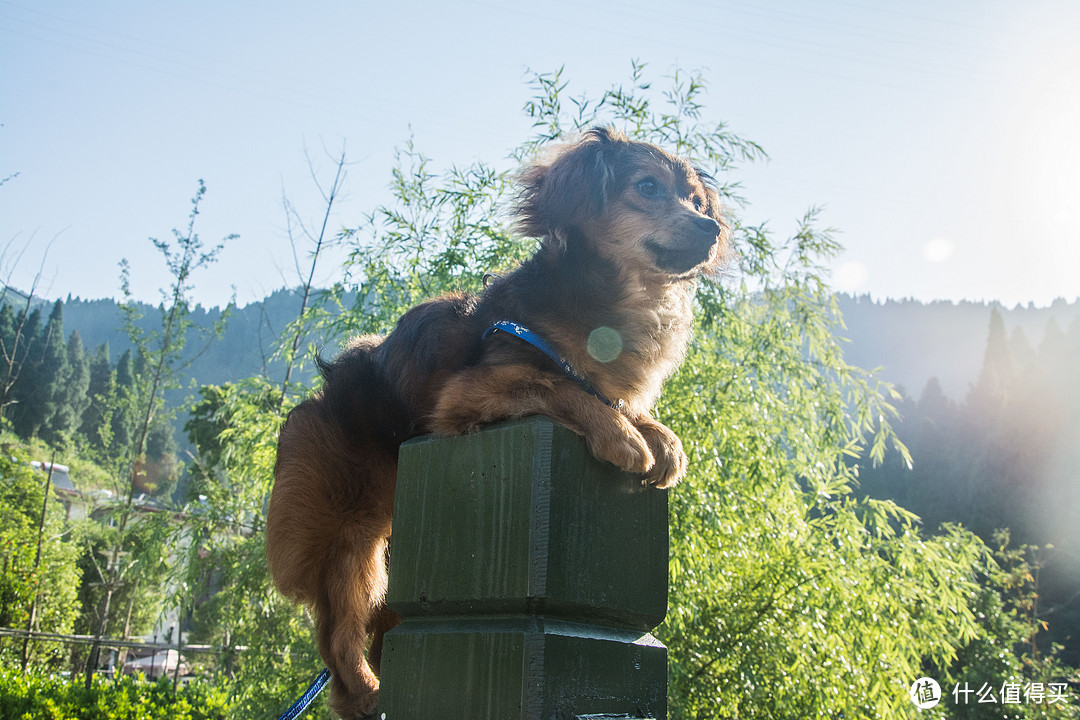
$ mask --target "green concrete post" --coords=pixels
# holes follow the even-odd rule
[[[649,633],[667,613],[667,493],[642,486],[640,480],[592,457],[581,438],[543,416],[493,426],[477,434],[454,438],[419,438],[401,446],[390,562],[389,605],[403,617],[403,623],[385,636],[379,714],[389,720],[575,720],[579,718],[666,718],[666,648]]]

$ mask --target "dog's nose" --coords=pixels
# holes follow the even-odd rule
[[[720,229],[719,223],[714,219],[707,217],[701,217],[694,220],[696,226],[703,231],[709,233],[713,236],[719,235]]]

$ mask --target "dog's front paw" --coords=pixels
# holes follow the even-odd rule
[[[655,459],[649,445],[638,429],[620,415],[617,423],[607,428],[609,432],[598,432],[596,428],[584,431],[591,453],[598,458],[606,461],[627,472],[644,475],[654,466]]]
[[[668,427],[650,419],[638,425],[638,429],[646,441],[655,459],[655,463],[645,474],[644,483],[660,488],[671,488],[685,476],[688,466],[688,459],[683,449],[681,441]]]

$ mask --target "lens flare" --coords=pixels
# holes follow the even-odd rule
[[[620,333],[613,328],[602,326],[592,331],[588,337],[587,350],[592,357],[601,362],[607,363],[616,359],[622,353],[623,345]]]

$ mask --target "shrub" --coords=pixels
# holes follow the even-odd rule
[[[67,678],[20,673],[10,669],[0,669],[0,718],[7,720],[226,720],[230,709],[225,690],[206,682],[194,682],[180,688],[174,693],[170,680],[164,677],[153,684],[139,678],[124,678],[118,681],[96,680],[88,690],[81,681],[73,682]]]

